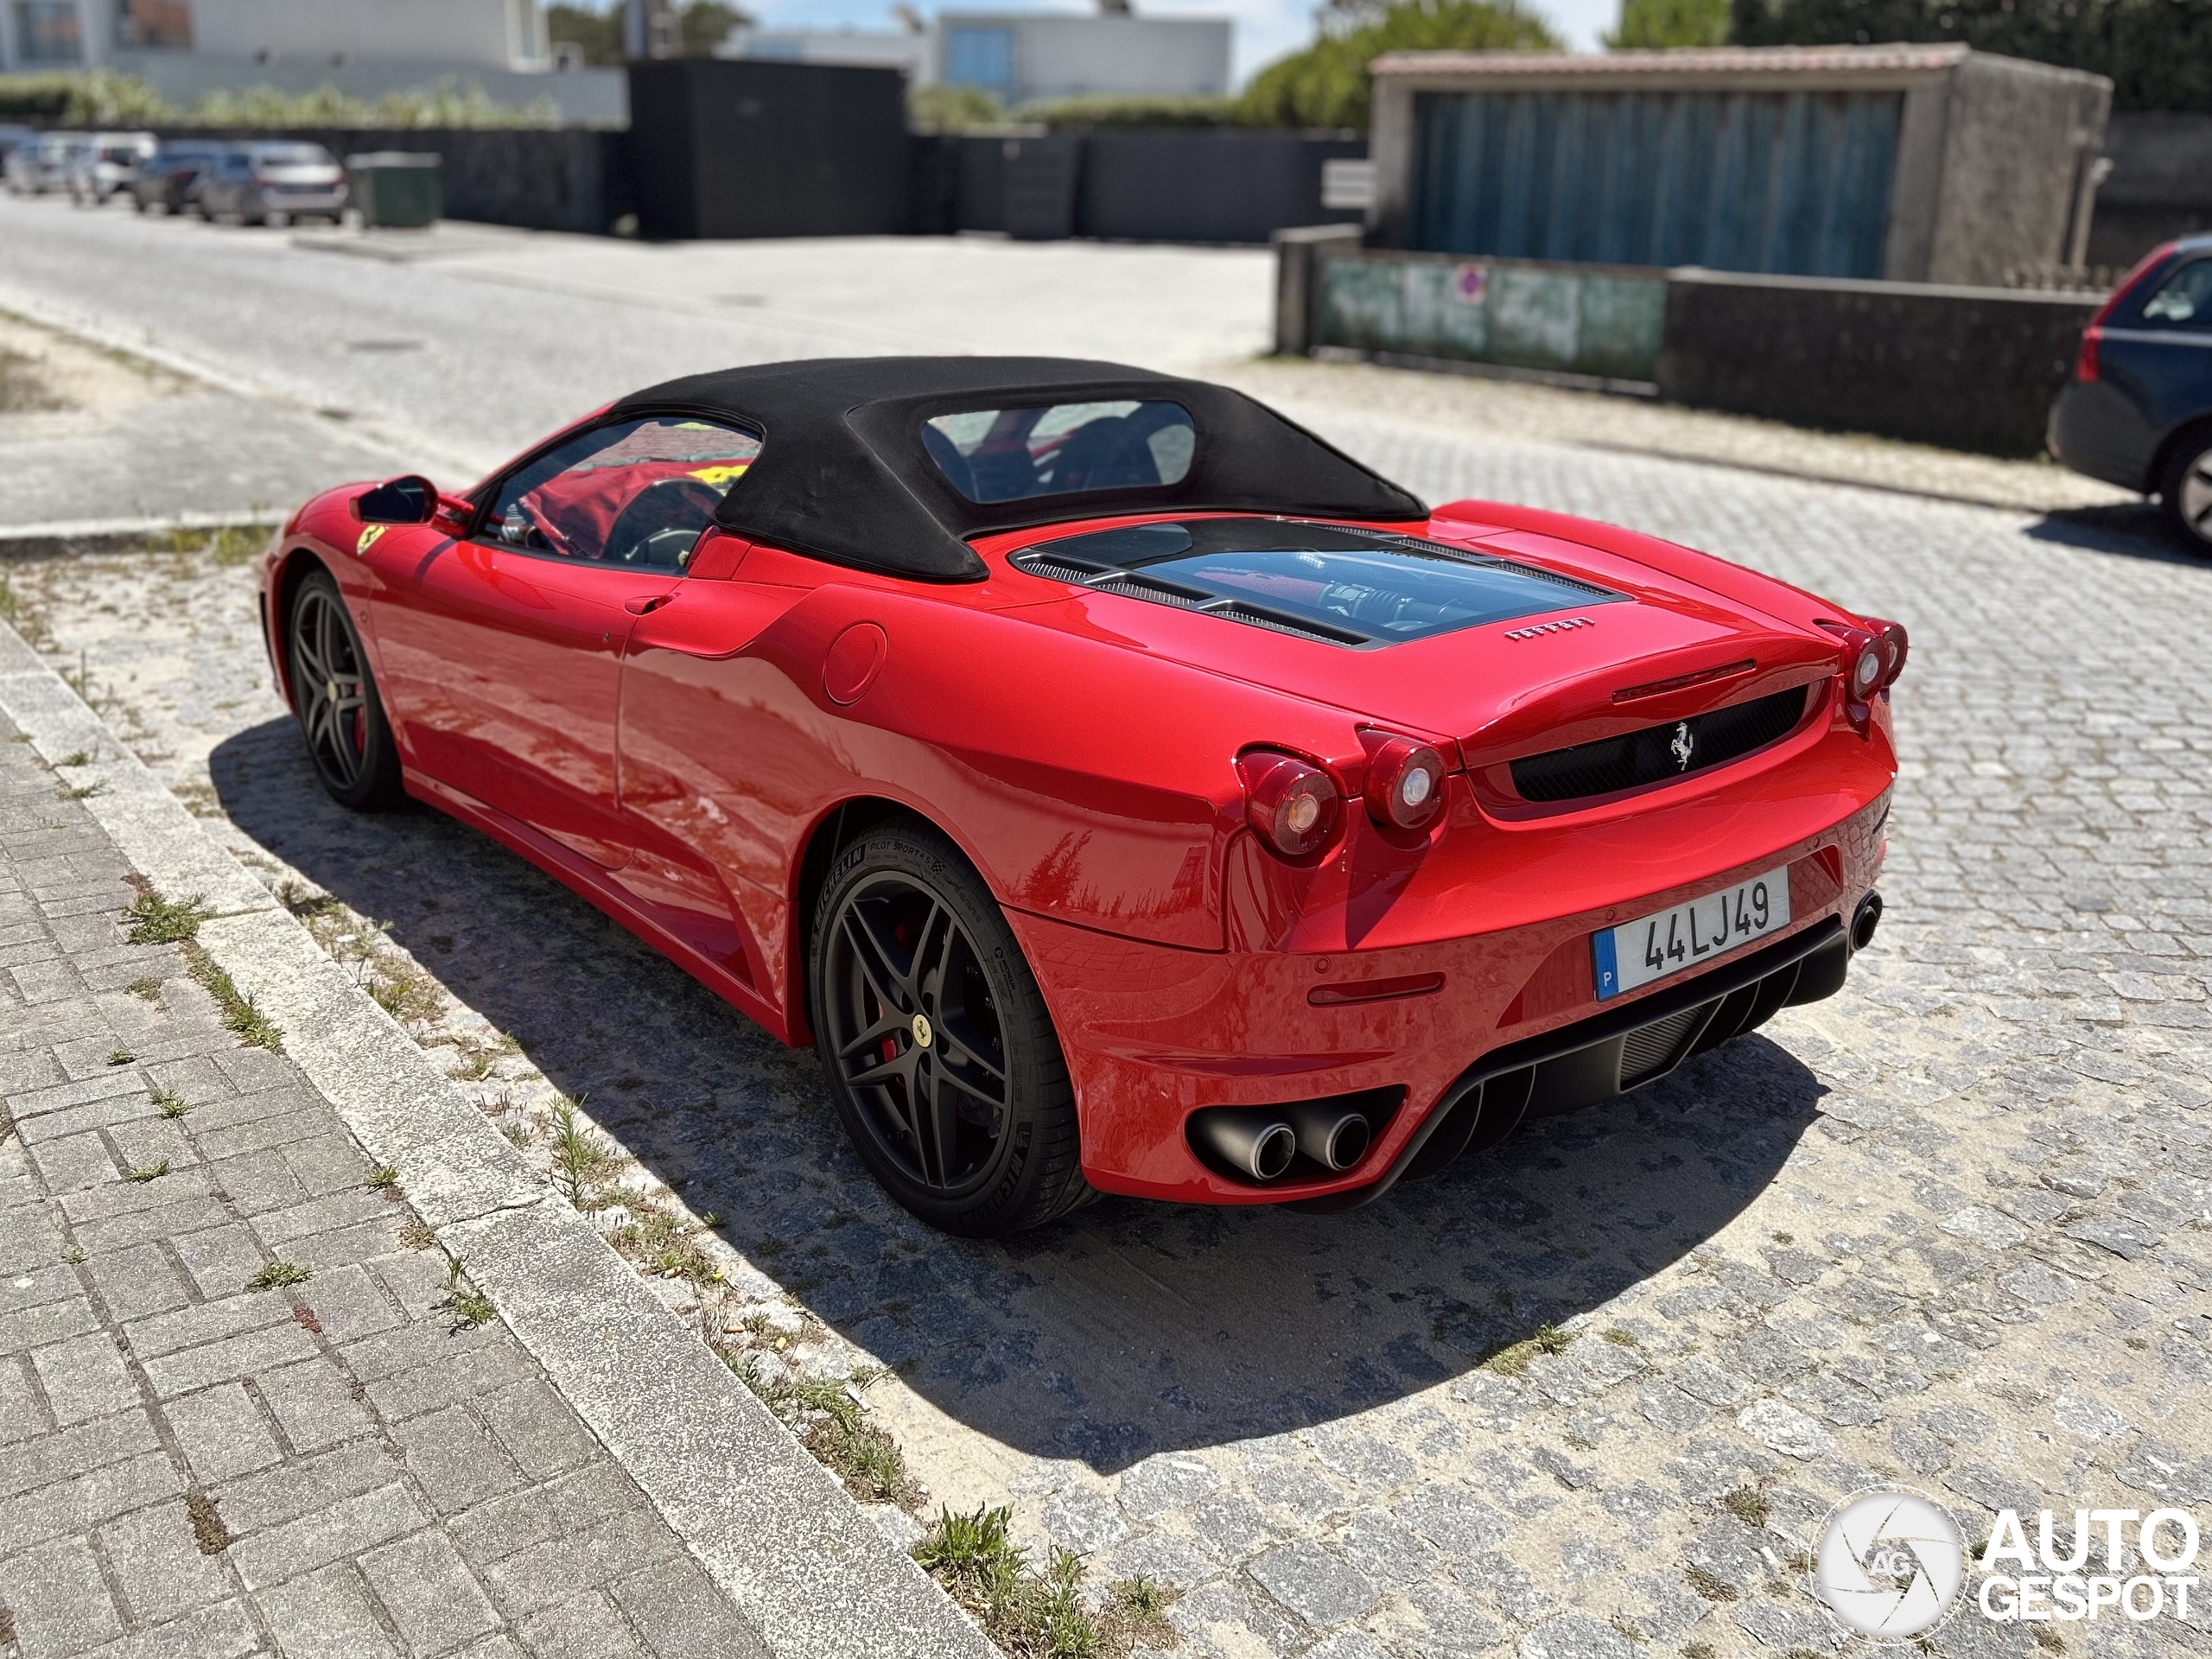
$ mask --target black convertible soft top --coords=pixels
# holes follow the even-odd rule
[[[1060,359],[908,356],[804,360],[728,370],[668,381],[623,398],[616,415],[683,412],[753,429],[765,441],[760,457],[721,501],[715,520],[726,529],[842,564],[934,581],[979,580],[987,571],[966,537],[1126,512],[1242,511],[1400,522],[1427,516],[1421,501],[1252,399],[1224,387],[1109,363]],[[976,410],[1128,400],[1170,400],[1187,409],[1198,435],[1190,473],[1175,485],[1104,489],[976,504],[955,490],[925,449],[920,429],[927,418]]]

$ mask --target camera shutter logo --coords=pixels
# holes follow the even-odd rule
[[[1886,1639],[1909,1639],[1933,1629],[1948,1617],[1966,1575],[1963,1541],[1955,1518],[1942,1505],[1920,1493],[1897,1489],[1877,1489],[1848,1497],[1830,1514],[1819,1541],[1810,1587],[1838,1621],[1854,1632]]]

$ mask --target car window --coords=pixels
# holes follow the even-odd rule
[[[670,416],[620,422],[586,431],[502,480],[478,538],[523,550],[595,563],[681,572],[722,498],[744,475],[762,448],[758,436],[704,422]]]
[[[2170,275],[2145,304],[2142,315],[2145,323],[2153,326],[2178,326],[2196,328],[2212,328],[2212,259],[2200,259],[2184,264]]]
[[[921,429],[924,448],[951,485],[972,503],[995,503],[1037,496],[1173,485],[1189,474],[1197,438],[1188,410],[1173,402],[1128,400],[967,411],[931,417]]]

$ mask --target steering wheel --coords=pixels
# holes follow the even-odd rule
[[[658,480],[646,486],[622,508],[607,531],[604,562],[650,569],[680,569],[710,521],[724,492],[697,479],[677,477]]]

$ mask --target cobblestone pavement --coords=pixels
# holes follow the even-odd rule
[[[1334,438],[1436,499],[1486,493],[1631,523],[1766,569],[1911,626],[1915,649],[1897,704],[1907,766],[1892,822],[1889,923],[1847,988],[1621,1102],[1539,1125],[1491,1155],[1341,1217],[1103,1203],[1044,1233],[989,1247],[937,1238],[882,1200],[837,1136],[808,1056],[783,1052],[588,908],[486,841],[427,812],[357,820],[324,804],[268,687],[245,575],[182,558],[16,567],[15,591],[127,737],[276,888],[386,926],[365,946],[353,921],[334,942],[435,976],[415,1025],[541,1161],[556,1095],[574,1098],[632,1161],[623,1179],[713,1216],[717,1282],[662,1281],[710,1337],[753,1351],[768,1373],[896,1367],[868,1396],[938,1502],[1014,1503],[1019,1533],[1083,1551],[1102,1579],[1141,1570],[1176,1583],[1185,1653],[1357,1658],[1514,1652],[1521,1659],[1833,1651],[1841,1643],[1794,1580],[1808,1530],[1839,1497],[1879,1479],[1933,1490],[1976,1531],[1994,1510],[2212,1504],[2212,1122],[2205,1085],[2212,897],[2206,849],[2212,570],[2171,549],[2139,506],[2031,517],[1301,408]],[[2066,1651],[2129,1656],[2212,1650],[2198,1603],[2194,1622],[2066,1627]],[[1934,1638],[1944,1654],[2029,1653],[2029,1634],[1967,1616]]]
[[[505,1328],[446,1276],[444,1257],[288,1058],[235,1039],[176,944],[130,944],[123,924],[131,874],[87,813],[0,717],[0,1653],[21,1659],[82,1654],[209,1659],[249,1655],[759,1655],[754,1636]]]

